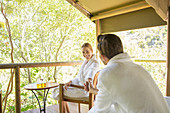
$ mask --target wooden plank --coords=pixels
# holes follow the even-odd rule
[[[168,34],[167,41],[167,75],[166,88],[166,96],[170,96],[170,6],[168,9],[168,21],[167,25],[168,23],[168,27],[167,36]]]
[[[0,89],[0,113],[2,113],[2,91]]]
[[[59,106],[57,103],[56,105],[48,106],[47,109],[47,113],[59,113]],[[68,102],[69,107],[70,109],[70,113],[79,113],[77,107],[79,106],[77,105],[79,104],[75,103]],[[86,104],[82,104],[80,105],[81,109],[80,107],[81,111],[81,113],[87,113],[88,111],[88,105]],[[35,109],[34,109],[23,112],[21,113],[39,113],[39,108]]]
[[[21,113],[21,103],[20,90],[20,69],[18,65],[15,69],[15,103],[16,109],[16,113]]]
[[[72,62],[54,62],[40,63],[16,63],[4,64],[0,64],[0,69],[7,69],[14,68],[18,66],[21,68],[25,68],[40,67],[44,67],[59,66],[66,66],[81,65],[82,63],[82,61],[74,61]]]

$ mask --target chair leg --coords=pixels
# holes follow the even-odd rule
[[[59,101],[59,113],[65,113],[65,106],[64,101]]]
[[[78,112],[81,113],[80,107],[80,103],[78,103]]]
[[[94,95],[90,93],[89,96],[89,111],[91,109],[93,105]]]
[[[65,108],[63,98],[63,88],[64,84],[60,84],[59,87],[59,112],[61,113],[65,113]]]
[[[67,102],[63,102],[65,103],[65,111],[68,113],[70,113],[69,107]]]

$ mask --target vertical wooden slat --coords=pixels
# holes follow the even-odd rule
[[[98,54],[97,45],[97,36],[101,34],[101,27],[100,20],[96,20],[95,22],[96,26],[96,56],[97,60],[99,56]]]
[[[0,113],[2,113],[2,91],[0,89]]]
[[[15,69],[15,99],[16,103],[15,101],[16,107],[16,113],[21,113],[21,103],[20,90],[20,68],[18,65]]]
[[[168,29],[167,34],[168,38],[167,36],[167,75],[166,88],[166,96],[170,96],[170,6],[168,9],[168,18],[167,29]]]

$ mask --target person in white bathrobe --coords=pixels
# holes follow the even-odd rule
[[[88,113],[170,113],[169,107],[168,106],[162,94],[154,81],[149,73],[142,67],[132,62],[128,54],[123,52],[123,48],[122,43],[119,37],[113,34],[106,34],[104,35],[99,35],[98,38],[98,49],[100,53],[100,58],[106,66],[106,67],[101,70],[99,75],[97,87],[99,91],[98,92],[94,105]]]
[[[92,81],[93,78],[95,74],[99,69],[99,63],[96,58],[96,57],[93,53],[93,51],[92,46],[88,43],[84,43],[81,48],[82,48],[82,52],[84,57],[85,57],[86,60],[83,63],[80,69],[78,74],[74,79],[69,81],[70,82],[65,83],[65,86],[64,95],[70,97],[75,97],[77,98],[86,97],[88,96],[88,92],[84,91],[86,90],[70,87],[68,87],[72,84],[79,85],[83,86],[86,81]],[[59,90],[60,89],[56,88],[52,91],[52,97],[56,100],[58,100],[59,96]]]

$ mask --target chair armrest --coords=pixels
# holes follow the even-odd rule
[[[71,84],[70,86],[82,89],[84,89],[84,86],[77,85]]]

